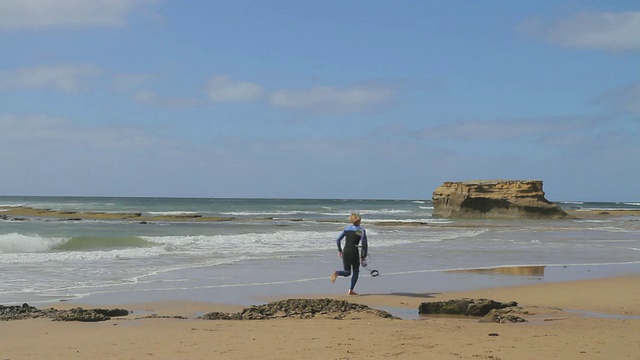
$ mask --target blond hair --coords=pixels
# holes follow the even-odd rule
[[[361,219],[362,219],[361,215],[357,212],[352,212],[349,218],[349,221],[353,224],[355,225],[360,223]]]

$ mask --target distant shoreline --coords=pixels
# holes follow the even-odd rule
[[[640,210],[630,210],[626,209],[616,210],[597,210],[592,209],[588,210],[564,210],[569,214],[574,217],[580,219],[612,218],[632,216],[636,216],[640,217]]]
[[[130,212],[93,212],[65,211],[46,209],[40,209],[29,207],[20,206],[16,207],[4,207],[0,206],[0,215],[11,216],[15,219],[26,218],[44,218],[73,221],[74,220],[110,220],[147,221],[195,221],[210,222],[235,220],[237,218],[231,217],[207,217],[196,214],[174,215],[143,215],[142,213]]]
[[[67,221],[92,220],[115,220],[144,222],[163,221],[208,222],[220,222],[229,221],[248,220],[252,221],[261,220],[269,221],[274,219],[273,217],[257,218],[247,218],[203,216],[199,214],[155,215],[143,215],[143,213],[133,212],[95,212],[67,211],[47,209],[41,209],[23,206],[12,207],[10,206],[0,206],[0,218],[7,220],[24,220],[27,218],[34,218],[53,219]],[[590,210],[565,210],[573,218],[582,219],[607,219],[619,217],[640,217],[640,210]],[[402,225],[402,222],[389,221],[385,222],[375,223],[378,225]],[[304,219],[279,219],[277,220],[301,221]],[[330,220],[317,220],[320,222],[335,222]],[[408,225],[414,225],[417,223],[411,223]]]

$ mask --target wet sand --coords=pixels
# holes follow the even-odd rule
[[[446,293],[361,295],[357,296],[330,296],[410,315],[402,319],[384,319],[365,314],[357,319],[337,320],[322,318],[239,321],[195,319],[200,314],[213,311],[235,312],[243,307],[202,302],[168,302],[120,305],[134,312],[129,316],[98,323],[58,322],[42,319],[0,322],[0,347],[3,359],[204,359],[385,359],[389,358],[410,359],[640,359],[640,275],[621,277]],[[459,298],[487,298],[499,301],[516,301],[530,313],[522,316],[529,322],[508,324],[480,323],[477,318],[443,317],[420,317],[416,315],[419,303]],[[185,315],[188,319],[162,318],[140,318],[150,314],[165,316]],[[60,307],[78,306],[74,304],[58,303]]]

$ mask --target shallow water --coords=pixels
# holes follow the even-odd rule
[[[427,200],[323,200],[102,198],[62,198],[0,197],[0,207],[24,206],[70,211],[136,212],[147,214],[200,214],[208,216],[234,216],[232,221],[206,223],[161,221],[144,224],[135,221],[101,220],[64,221],[34,218],[18,221],[0,220],[0,271],[4,275],[0,287],[0,304],[49,302],[62,300],[99,304],[167,300],[200,300],[228,303],[251,304],[267,296],[317,294],[347,292],[348,280],[340,279],[332,286],[327,276],[342,265],[336,250],[335,240],[352,210],[360,210],[368,234],[371,257],[368,268],[380,270],[381,276],[373,278],[363,270],[357,289],[362,293],[423,293],[592,278],[640,272],[640,221],[635,217],[588,220],[448,220],[431,218],[432,204]],[[543,273],[512,275],[494,272],[448,272],[459,269],[523,266],[541,266]],[[586,209],[640,209],[638,203],[567,203],[562,206]]]

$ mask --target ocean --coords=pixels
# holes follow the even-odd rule
[[[433,203],[429,200],[253,199],[73,197],[5,197],[0,197],[0,304],[43,304],[65,301],[83,304],[114,305],[138,302],[182,300],[254,305],[270,297],[297,296],[347,293],[349,280],[340,278],[332,285],[328,275],[341,267],[335,241],[352,211],[360,211],[369,239],[368,268],[362,268],[356,290],[363,294],[423,294],[501,286],[584,279],[640,273],[640,217],[635,216],[589,219],[535,220],[438,219],[432,217]],[[18,219],[1,217],[3,213],[17,206],[66,212],[137,213],[148,216],[216,217],[225,221],[179,221],[171,218],[157,221],[56,219],[33,216]],[[575,202],[558,202],[566,210],[581,211],[640,210],[639,202]],[[381,275],[373,278],[367,270],[377,269]],[[516,265],[526,270],[512,270]]]

